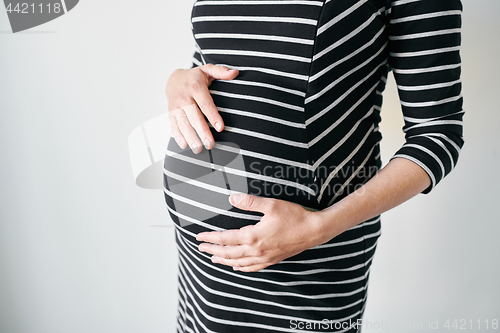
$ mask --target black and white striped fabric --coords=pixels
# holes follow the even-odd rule
[[[373,177],[381,166],[379,146],[381,135],[378,130],[382,100],[388,72],[392,70],[396,79],[405,122],[406,142],[394,156],[409,159],[423,168],[433,182],[426,194],[455,167],[462,144],[462,105],[459,52],[462,4],[457,0],[322,0],[201,0],[195,2],[192,13],[192,27],[197,46],[193,66],[211,63],[238,69],[241,73],[232,81],[215,80],[209,88],[226,126],[221,134],[212,129],[216,144],[212,156],[205,151],[197,156],[188,151],[180,152],[173,139],[169,144],[164,169],[165,197],[169,212],[176,226],[176,239],[179,251],[179,283],[178,332],[293,332],[301,330],[323,332],[357,332],[355,322],[362,317],[365,305],[370,267],[380,232],[380,217],[363,222],[328,242],[255,273],[234,272],[231,268],[211,263],[210,256],[197,250],[196,234],[203,231],[231,229],[258,222],[261,214],[227,207],[227,195],[232,192],[231,183],[245,183],[246,193],[291,201],[313,210],[320,210],[342,199]],[[244,167],[239,169],[217,162],[217,152],[231,153],[242,158]],[[203,180],[204,175],[224,170],[224,181],[218,184]]]

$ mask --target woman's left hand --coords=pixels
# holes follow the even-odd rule
[[[246,194],[231,194],[230,201],[233,206],[243,210],[262,212],[264,215],[258,223],[238,229],[222,231],[204,232],[197,235],[196,240],[206,242],[199,245],[199,250],[212,254],[212,262],[232,266],[234,270],[249,272],[258,271],[310,248],[328,241],[321,231],[321,220],[318,213],[306,210],[297,204],[277,199],[260,197]]]

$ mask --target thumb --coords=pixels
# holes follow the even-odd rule
[[[229,196],[229,202],[235,207],[244,210],[260,212],[264,213],[264,202],[265,198],[260,197],[252,195],[239,193],[234,193]]]
[[[198,67],[206,74],[211,77],[215,79],[227,80],[231,80],[235,78],[239,73],[239,71],[235,69],[231,69],[225,66],[218,66],[211,64],[208,64]]]

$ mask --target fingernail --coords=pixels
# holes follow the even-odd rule
[[[221,130],[222,126],[220,123],[221,122],[216,122],[214,126],[215,126],[216,130],[219,131]]]
[[[200,252],[204,252],[205,251],[205,247],[204,246],[203,247],[201,243],[198,247],[198,249]]]
[[[230,195],[229,199],[230,203],[234,204],[238,204],[239,203],[241,199],[241,195],[239,194],[234,194]]]
[[[209,149],[210,145],[210,141],[207,137],[204,141],[204,145],[206,149]]]
[[[194,153],[196,153],[198,151],[199,145],[195,142],[191,144],[191,148]]]
[[[239,270],[235,265],[233,268],[233,271],[238,271]]]
[[[211,260],[213,263],[218,263],[218,261],[216,257],[214,255],[213,257],[212,255]]]

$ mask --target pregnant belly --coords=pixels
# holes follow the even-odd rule
[[[216,144],[214,148],[210,150],[203,149],[201,153],[195,154],[189,149],[181,149],[173,138],[169,141],[164,163],[164,190],[168,211],[173,221],[183,232],[184,236],[190,236],[194,242],[195,234],[205,231],[232,229],[237,229],[246,225],[258,223],[263,214],[258,212],[243,211],[232,206],[228,200],[229,195],[234,192],[245,193],[295,202],[305,206],[314,208],[315,202],[315,190],[308,185],[307,181],[312,181],[312,174],[303,168],[287,164],[277,158],[273,161],[258,155],[259,145],[252,150],[243,149],[235,142],[240,138],[237,134],[226,131],[219,133],[213,130]],[[258,145],[266,144],[262,142],[254,142]],[[248,141],[245,148],[249,148]]]

